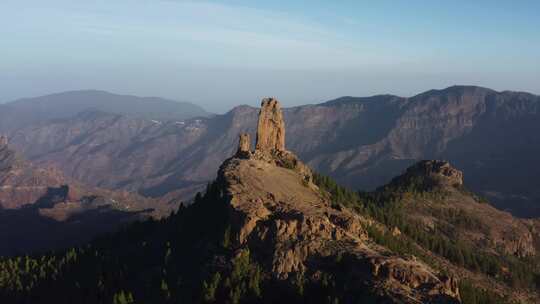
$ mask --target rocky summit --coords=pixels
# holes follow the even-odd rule
[[[285,124],[283,119],[283,115],[279,101],[273,98],[266,98],[262,101],[258,119],[257,134],[257,139],[256,148],[260,151],[285,151]]]
[[[345,208],[338,209],[332,208],[330,200],[312,181],[313,177],[311,170],[292,153],[286,150],[283,143],[285,129],[279,102],[274,99],[265,99],[262,104],[257,131],[257,145],[255,151],[246,151],[248,137],[240,135],[239,154],[225,161],[219,170],[216,183],[223,191],[223,197],[228,203],[235,249],[249,251],[263,265],[265,273],[280,284],[291,284],[299,278],[305,278],[307,285],[320,284],[327,272],[336,267],[338,261],[344,265],[342,273],[336,274],[353,282],[351,288],[359,290],[370,290],[386,302],[409,303],[458,303],[459,293],[456,280],[438,273],[427,265],[415,259],[399,257],[389,252],[386,248],[376,245],[369,240],[365,227],[371,225],[369,220]]]
[[[440,160],[424,160],[418,162],[407,169],[405,173],[393,179],[390,184],[411,183],[411,179],[416,179],[422,183],[421,187],[429,188],[447,186],[457,186],[455,187],[463,186],[463,174],[460,170],[454,169],[448,161]]]

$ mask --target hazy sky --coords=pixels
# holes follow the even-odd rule
[[[500,90],[522,90],[540,94],[540,1],[484,1],[480,0],[428,1],[199,1],[195,2],[148,0],[50,0],[46,1],[0,0],[0,101],[75,89],[100,89],[118,93],[165,97],[197,103],[211,111],[223,112],[239,104],[257,105],[262,96],[277,96],[286,106],[318,102],[345,95],[361,96],[385,93],[409,96],[425,90],[457,84],[481,85]]]

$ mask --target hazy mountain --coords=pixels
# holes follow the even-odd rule
[[[58,188],[68,183],[66,179],[61,171],[53,167],[49,168],[41,168],[35,167],[26,161],[16,152],[10,149],[6,141],[2,141],[0,145],[0,209],[15,209],[35,202],[42,196],[46,195],[48,188]]]
[[[447,159],[466,173],[466,185],[490,198],[500,207],[525,216],[540,215],[540,193],[536,182],[540,177],[540,104],[540,97],[526,93],[500,92],[478,87],[455,86],[442,90],[433,90],[408,98],[385,95],[364,98],[344,97],[326,103],[284,109],[285,120],[288,126],[286,139],[288,147],[299,155],[312,167],[335,178],[341,183],[357,189],[372,189],[387,182],[419,159]],[[128,189],[155,196],[178,190],[182,196],[201,188],[215,177],[215,171],[221,162],[234,151],[237,134],[244,131],[254,135],[257,113],[257,109],[241,105],[226,114],[207,118],[158,123],[147,120],[96,112],[89,112],[67,119],[53,121],[38,127],[32,126],[10,133],[13,143],[28,157],[40,163],[54,163],[70,176],[90,184],[116,189]]]
[[[82,90],[54,94],[38,97],[21,99],[0,105],[0,130],[12,130],[32,124],[41,123],[53,119],[67,118],[85,110],[95,110],[141,118],[156,120],[181,120],[187,118],[210,115],[205,110],[198,106],[187,102],[181,102],[154,97],[142,97],[114,94],[103,91],[93,90]]]
[[[87,241],[99,234],[111,231],[128,221],[156,216],[168,215],[175,206],[125,192],[119,192],[89,187],[64,176],[61,171],[51,166],[39,167],[25,160],[8,146],[4,140],[0,137],[0,256],[39,250],[57,249]]]

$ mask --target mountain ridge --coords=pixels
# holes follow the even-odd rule
[[[29,124],[43,123],[52,119],[67,118],[75,115],[80,112],[88,110],[99,110],[115,114],[119,114],[142,118],[158,120],[180,120],[199,116],[204,117],[212,115],[199,106],[186,102],[180,102],[158,97],[141,97],[130,95],[115,94],[100,90],[78,90],[51,94],[37,97],[17,99],[0,105],[0,119],[0,130],[14,130]]]
[[[402,100],[414,98],[424,95],[428,95],[434,93],[444,93],[460,91],[464,92],[468,90],[478,90],[488,92],[504,94],[509,94],[528,95],[534,97],[540,97],[540,95],[532,93],[525,91],[520,91],[506,90],[498,91],[487,87],[472,85],[453,85],[440,89],[433,89],[429,90],[407,97],[391,94],[377,94],[369,96],[350,96],[350,95],[338,97],[324,102],[313,104],[316,105],[331,105],[336,103],[359,102],[371,102],[383,99],[398,99]]]
[[[540,166],[535,156],[540,147],[537,130],[540,126],[540,97],[521,93],[498,93],[489,89],[473,87],[455,87],[435,94],[425,92],[412,98],[363,103],[343,102],[336,104],[309,105],[284,109],[284,117],[291,137],[287,139],[287,146],[318,171],[336,178],[342,184],[364,190],[374,189],[378,186],[384,184],[420,159],[447,159],[468,175],[466,182],[474,190],[488,196],[500,209],[507,209],[522,216],[540,215],[540,194],[532,183],[538,170],[530,170]],[[179,183],[171,183],[178,178],[195,191],[201,190],[215,175],[215,169],[236,149],[236,133],[248,132],[254,139],[257,109],[247,106],[239,106],[225,114],[212,117],[159,124],[122,117],[122,123],[105,122],[104,118],[94,123],[103,125],[103,132],[89,133],[96,127],[73,120],[50,123],[37,127],[30,127],[11,133],[14,145],[28,157],[39,163],[54,163],[68,175],[88,183],[116,189],[122,188],[143,193],[164,193],[181,190],[187,199],[190,192]],[[81,131],[87,135],[82,142],[68,141],[72,133]],[[106,171],[85,165],[88,160],[113,169]],[[130,167],[129,163],[142,163],[147,165],[138,169]],[[49,142],[50,147],[44,146],[42,142]]]

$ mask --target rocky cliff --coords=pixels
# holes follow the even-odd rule
[[[278,145],[284,133],[284,125],[277,100],[273,99],[270,103],[263,100],[257,132],[257,148],[253,151],[245,151],[245,136],[240,137],[241,155],[237,155],[225,161],[220,168],[216,182],[229,206],[234,245],[237,250],[248,250],[263,266],[272,279],[283,284],[292,284],[298,277],[305,278],[305,285],[320,284],[324,275],[329,273],[337,260],[343,259],[346,271],[333,275],[347,277],[353,285],[351,289],[370,289],[386,302],[407,303],[454,303],[460,301],[456,280],[439,274],[424,263],[391,254],[388,250],[372,243],[364,229],[371,224],[368,220],[346,209],[334,209],[326,196],[312,181],[313,177],[310,169],[299,160],[293,153]]]
[[[265,98],[261,104],[261,112],[260,110],[257,131],[257,137],[256,148],[260,151],[285,151],[285,127],[280,102],[273,98]]]

